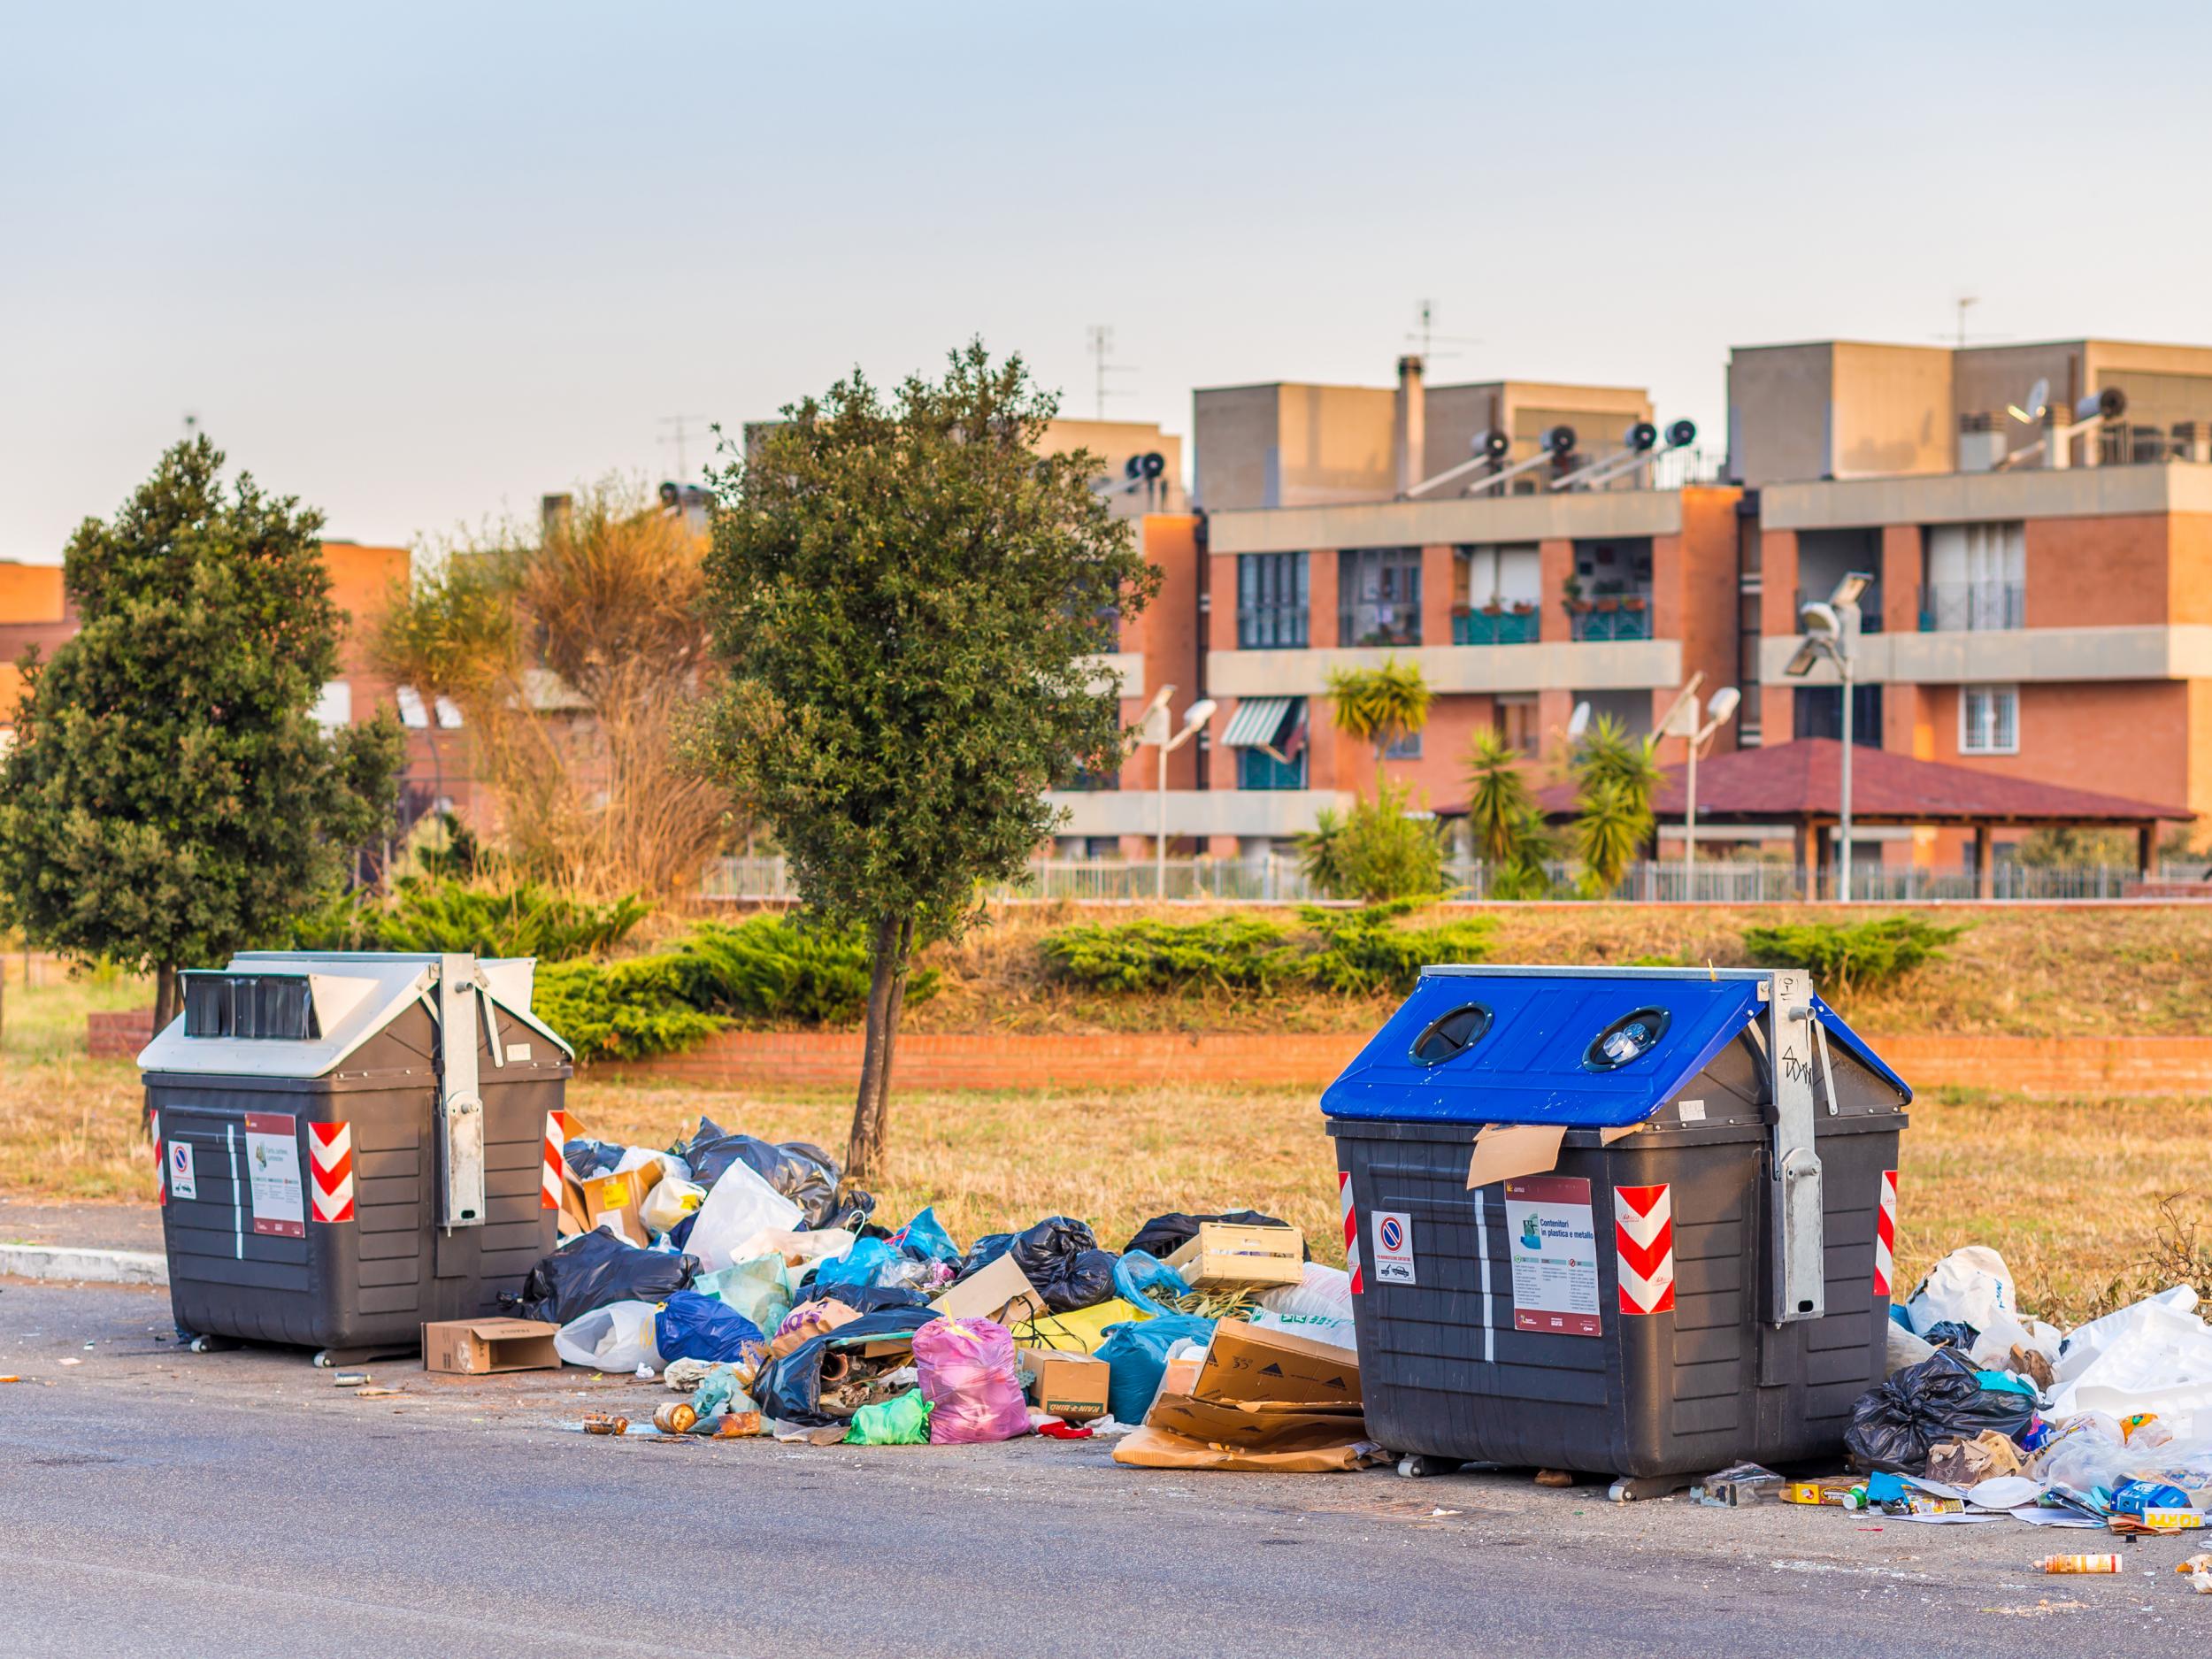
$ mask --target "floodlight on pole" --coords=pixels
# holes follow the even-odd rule
[[[1865,572],[1847,572],[1838,583],[1827,600],[1806,602],[1799,611],[1804,639],[1785,669],[1786,675],[1801,677],[1824,658],[1835,664],[1841,684],[1841,745],[1837,898],[1841,902],[1850,902],[1852,869],[1852,809],[1855,718],[1854,698],[1855,649],[1861,624],[1859,600],[1873,579]]]
[[[1166,703],[1175,688],[1168,685],[1156,697],[1154,706],[1148,709],[1148,718],[1156,718],[1157,735],[1146,738],[1158,746],[1158,768],[1156,794],[1158,832],[1156,847],[1156,896],[1164,899],[1167,831],[1167,762],[1169,755],[1195,735],[1213,716],[1217,705],[1212,698],[1200,698],[1187,710],[1181,728],[1170,736]]]
[[[1694,679],[1691,688],[1685,693],[1680,704],[1686,718],[1677,722],[1680,733],[1687,737],[1684,836],[1684,901],[1689,902],[1694,899],[1694,879],[1697,767],[1701,748],[1735,715],[1741,698],[1737,687],[1724,687],[1715,692],[1708,706],[1704,724],[1700,724],[1694,688],[1699,680]]]
[[[1575,704],[1565,729],[1565,735],[1571,744],[1578,741],[1587,730],[1591,721],[1591,706],[1586,700],[1578,702]]]

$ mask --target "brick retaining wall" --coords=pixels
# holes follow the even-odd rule
[[[92,1057],[135,1057],[152,1039],[153,1009],[88,1013],[88,1054]]]

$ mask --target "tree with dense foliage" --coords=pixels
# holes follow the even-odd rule
[[[343,877],[351,850],[388,823],[402,737],[392,718],[326,731],[313,713],[324,685],[337,676],[343,617],[334,603],[318,538],[321,517],[293,498],[267,496],[246,473],[226,491],[220,454],[204,435],[174,446],[111,521],[85,520],[66,548],[64,582],[81,626],[44,664],[27,660],[14,744],[0,770],[0,895],[28,941],[83,963],[104,957],[157,975],[157,1022],[174,1017],[179,966],[220,963],[234,950],[268,941]]]
[[[915,949],[964,927],[976,913],[978,884],[1016,878],[1058,821],[1042,793],[1081,767],[1110,770],[1124,750],[1117,687],[1099,680],[1094,657],[1115,649],[1118,615],[1133,615],[1156,593],[1158,580],[1093,483],[1101,468],[1095,455],[1039,453],[1057,399],[1035,388],[1018,356],[995,362],[979,342],[954,354],[941,380],[909,377],[888,399],[857,373],[793,407],[714,480],[718,497],[703,605],[726,680],[700,740],[700,757],[772,827],[807,907],[829,924],[866,926],[872,963],[862,1066],[847,1158],[855,1177],[880,1172],[896,1036]]]
[[[1433,898],[1444,889],[1445,833],[1432,815],[1416,809],[1410,785],[1379,781],[1373,799],[1356,799],[1345,812],[1325,807],[1318,812],[1315,829],[1299,837],[1300,870],[1315,887],[1332,899],[1356,899],[1364,903]]]
[[[1389,747],[1420,732],[1425,726],[1433,695],[1417,664],[1390,657],[1377,669],[1331,669],[1327,680],[1335,726],[1346,734],[1373,748],[1379,786]]]
[[[481,708],[500,681],[502,670],[515,656],[516,625],[512,607],[480,559],[449,557],[415,572],[410,583],[396,585],[367,639],[371,664],[399,686],[411,687],[420,696],[429,720],[425,730],[433,771],[434,811],[446,794],[437,705],[442,698],[457,708]]]
[[[1576,853],[1585,866],[1587,889],[1594,898],[1609,895],[1639,853],[1651,839],[1656,826],[1652,804],[1663,779],[1651,737],[1630,734],[1614,717],[1601,715],[1586,734],[1571,764],[1578,787],[1577,818],[1572,833]]]
[[[1489,866],[1491,896],[1502,899],[1541,896],[1548,886],[1543,865],[1550,853],[1552,839],[1531,790],[1520,755],[1493,727],[1479,730],[1471,745],[1468,762],[1469,826],[1475,851]]]

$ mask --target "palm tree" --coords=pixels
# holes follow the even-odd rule
[[[1332,669],[1327,680],[1337,729],[1374,747],[1378,785],[1382,784],[1384,757],[1391,745],[1418,732],[1425,726],[1433,695],[1417,664],[1391,657],[1374,670]]]
[[[1654,755],[1654,738],[1630,735],[1615,718],[1602,715],[1589,731],[1573,760],[1572,770],[1578,785],[1577,803],[1578,816],[1573,833],[1576,852],[1586,868],[1593,897],[1602,897],[1617,886],[1626,868],[1654,832],[1653,800],[1663,777]]]
[[[1533,798],[1517,754],[1494,728],[1478,732],[1470,749],[1468,773],[1470,785],[1469,825],[1479,854],[1494,867],[1502,867],[1514,860],[1524,821],[1533,808]]]

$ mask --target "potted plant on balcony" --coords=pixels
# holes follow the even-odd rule
[[[1586,597],[1578,577],[1571,574],[1564,580],[1562,587],[1563,606],[1570,614],[1579,616],[1587,614],[1592,609],[1591,602]]]
[[[1516,600],[1511,606],[1511,614],[1517,616],[1527,616],[1534,613],[1536,607],[1532,602],[1523,600]]]
[[[1646,595],[1635,594],[1622,596],[1620,603],[1623,610],[1633,612],[1640,612],[1646,610],[1648,603]]]
[[[1619,595],[1606,594],[1598,595],[1594,602],[1595,609],[1601,613],[1613,613],[1621,608],[1622,602]]]

